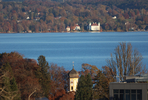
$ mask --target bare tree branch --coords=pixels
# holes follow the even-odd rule
[[[136,50],[132,51],[132,47],[131,43],[127,43],[127,44],[124,42],[121,43],[115,48],[114,57],[111,53],[111,59],[107,61],[108,67],[113,69],[114,73],[116,73],[116,76],[119,76],[121,81],[125,80],[124,77],[128,75],[131,75],[140,74],[140,73],[144,67],[142,63],[142,59],[143,59],[139,52]]]

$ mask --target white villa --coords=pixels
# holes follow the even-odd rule
[[[77,24],[75,25],[73,30],[78,30],[76,31],[80,30],[80,26]]]
[[[88,29],[91,31],[100,31],[100,23],[99,21],[97,25],[97,23],[92,23],[94,24],[89,23]]]
[[[67,33],[68,32],[70,31],[70,27],[68,25],[66,28]]]

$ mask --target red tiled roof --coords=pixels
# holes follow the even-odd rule
[[[78,26],[80,25],[76,25],[74,26]]]
[[[95,23],[90,26],[97,26],[99,25]]]

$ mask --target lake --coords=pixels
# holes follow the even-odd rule
[[[106,60],[110,58],[110,54],[114,52],[114,50],[119,44],[119,42],[129,42],[132,44],[133,48],[135,48],[140,52],[143,57],[143,64],[148,65],[148,32],[107,32],[95,33],[83,32],[81,33],[24,33],[4,34],[0,34],[0,53],[6,52],[9,53],[15,51],[19,52],[19,53],[24,55],[24,58],[29,58],[37,60],[37,58],[41,55],[45,56],[49,64],[52,63],[59,65],[57,66],[62,66],[67,70],[72,70],[73,66],[72,62],[74,61],[74,68],[78,71],[81,70],[81,66],[83,63],[87,63],[92,65],[96,65],[100,70],[102,68],[101,67],[106,65]]]

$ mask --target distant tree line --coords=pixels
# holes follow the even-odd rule
[[[40,55],[38,58],[38,62],[36,61],[37,60],[24,58],[23,56],[16,52],[6,53],[1,53],[0,56],[0,100],[31,100],[37,98],[43,97],[47,97],[50,100],[88,100],[97,99],[108,100],[109,98],[109,83],[112,82],[118,81],[120,78],[120,82],[125,80],[125,76],[127,76],[135,74],[140,74],[147,73],[147,71],[143,65],[142,62],[142,57],[137,50],[132,51],[132,47],[130,43],[126,44],[127,43],[120,43],[115,49],[114,56],[112,53],[111,58],[111,59],[107,61],[108,66],[103,66],[102,69],[98,69],[95,65],[91,65],[86,63],[82,64],[82,69],[79,73],[80,77],[79,79],[76,93],[72,92],[67,92],[68,88],[68,76],[69,71],[67,71],[62,67],[60,67],[55,64],[51,64],[49,65],[44,56]],[[121,77],[116,77],[119,76]]]
[[[90,21],[91,22],[100,22],[101,24],[101,30],[104,31],[143,31],[148,30],[148,5],[146,0],[141,0],[137,2],[136,0],[102,0],[69,0],[56,1],[46,0],[24,0],[26,1],[18,2],[3,2],[5,1],[0,2],[0,32],[3,33],[14,33],[35,32],[64,32],[67,26],[71,27],[71,28],[77,24],[77,23],[80,25],[81,29],[80,31],[88,31],[87,27]]]

